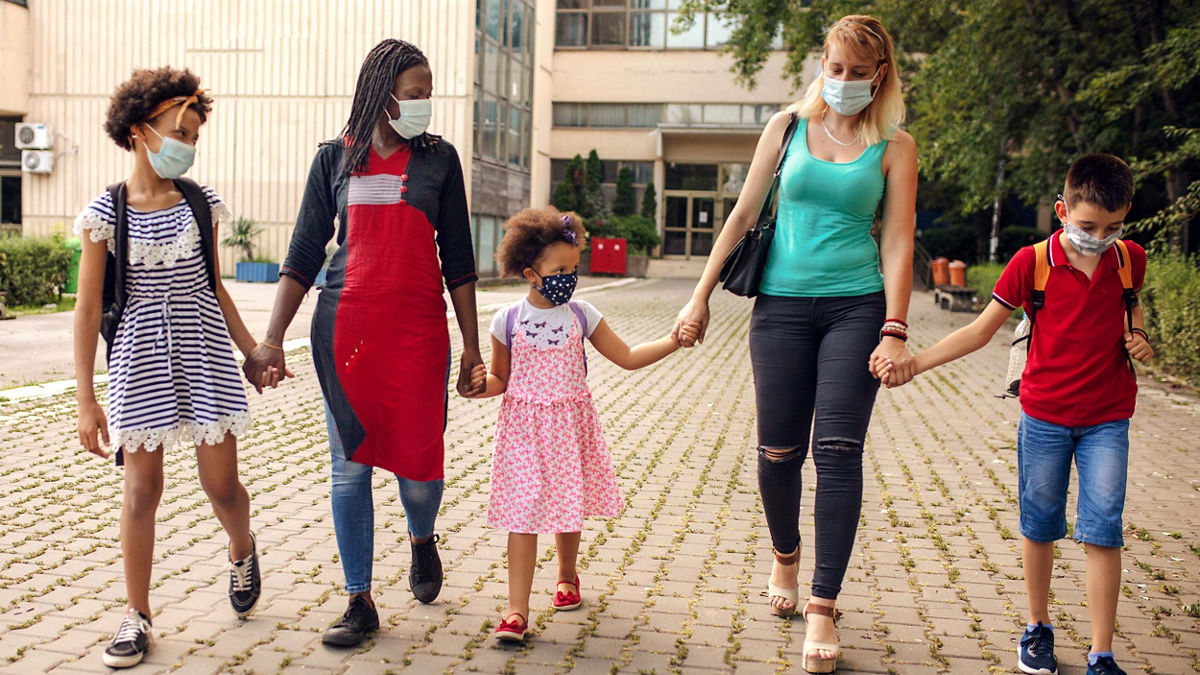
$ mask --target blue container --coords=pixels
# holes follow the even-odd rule
[[[235,270],[235,277],[236,281],[255,282],[274,283],[278,282],[279,270],[279,263],[245,262],[237,262]]]

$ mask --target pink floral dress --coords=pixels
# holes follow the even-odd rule
[[[580,322],[574,318],[569,336],[559,345],[540,349],[529,342],[522,329],[514,331],[510,351],[510,376],[502,402],[493,454],[488,519],[489,526],[520,533],[564,533],[581,531],[585,516],[615,517],[624,508],[611,460],[585,378],[586,371]]]

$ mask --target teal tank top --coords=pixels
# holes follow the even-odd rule
[[[881,164],[887,141],[868,146],[856,160],[844,163],[829,162],[813,157],[809,152],[806,139],[807,119],[801,119],[787,149],[781,177],[777,224],[759,290],[767,295],[800,297],[856,296],[881,291],[883,287],[878,248],[870,232],[873,220],[884,191],[884,179]]]

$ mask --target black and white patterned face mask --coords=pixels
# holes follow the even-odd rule
[[[578,274],[574,272],[567,274],[559,274],[547,276],[538,275],[542,282],[541,286],[535,286],[539,293],[548,301],[557,306],[567,303],[571,298],[576,287],[578,279]]]

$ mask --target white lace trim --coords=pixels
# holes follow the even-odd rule
[[[229,225],[233,223],[234,217],[230,208],[226,205],[224,201],[219,201],[211,206],[212,218],[214,226],[218,226]]]
[[[252,421],[249,411],[241,411],[232,415],[224,416],[209,424],[196,424],[189,422],[181,422],[173,427],[149,429],[113,429],[111,440],[113,448],[124,448],[129,452],[135,452],[138,448],[145,447],[151,452],[159,448],[172,449],[180,445],[216,445],[223,441],[228,433],[238,437],[244,435],[251,426]]]
[[[92,242],[106,241],[109,252],[114,252],[115,248],[113,235],[115,231],[114,225],[107,223],[100,214],[90,209],[84,209],[77,217],[74,223],[74,231],[76,235],[82,237],[84,231],[87,231],[89,237]]]

